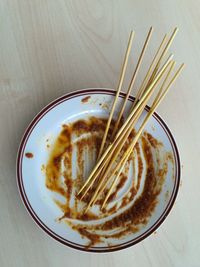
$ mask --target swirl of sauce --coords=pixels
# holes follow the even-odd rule
[[[63,198],[63,202],[57,199],[53,199],[64,214],[59,220],[64,220],[74,230],[78,231],[81,235],[89,240],[88,246],[93,246],[98,243],[105,242],[107,243],[109,239],[122,239],[128,234],[137,232],[141,226],[147,223],[157,204],[157,197],[161,190],[168,171],[168,160],[173,159],[167,153],[163,156],[164,160],[161,161],[159,151],[163,147],[162,143],[155,139],[150,133],[144,132],[136,146],[125,167],[113,192],[108,200],[108,204],[104,212],[100,212],[100,206],[110,185],[109,182],[106,189],[94,206],[88,214],[83,214],[83,210],[91,196],[96,184],[92,188],[80,202],[76,197],[76,194],[80,189],[82,185],[87,178],[95,164],[107,120],[102,118],[90,117],[86,120],[79,120],[68,125],[64,125],[54,144],[46,166],[46,186],[49,190],[59,193]],[[133,129],[119,156],[118,160],[127,148],[135,133]],[[114,121],[112,121],[108,135],[110,138]]]

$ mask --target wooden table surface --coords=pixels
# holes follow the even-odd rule
[[[129,266],[196,267],[200,266],[200,170],[200,144],[199,140],[200,130],[200,0],[170,0],[166,1],[152,0],[147,1],[141,0],[56,0],[0,0],[0,163],[0,267],[17,266],[21,267],[44,266],[85,266],[90,267],[97,266],[112,267]],[[15,170],[15,162],[18,146],[22,135],[27,125],[33,117],[50,101],[63,94],[78,89],[90,87],[101,87],[116,88],[121,63],[130,30],[134,29],[136,33],[132,55],[132,61],[135,65],[143,40],[151,24],[156,27],[143,66],[149,63],[155,49],[165,32],[170,32],[177,25],[180,29],[171,51],[175,52],[175,57],[179,63],[185,62],[187,66],[173,89],[159,108],[159,112],[168,124],[173,133],[180,151],[182,170],[181,184],[179,194],[172,212],[156,233],[151,236],[141,243],[123,251],[102,255],[80,252],[61,245],[50,238],[37,227],[27,213],[20,199],[16,185]],[[142,78],[144,71],[140,71],[137,84]],[[127,73],[130,77],[131,68]]]

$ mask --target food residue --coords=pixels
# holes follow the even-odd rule
[[[170,195],[169,191],[168,189],[165,193],[165,200],[167,201],[168,200]]]
[[[53,146],[46,167],[46,187],[50,190],[60,194],[64,200],[54,199],[55,203],[61,210],[63,214],[59,220],[67,223],[73,230],[78,231],[81,236],[89,241],[88,247],[105,242],[111,244],[113,239],[118,239],[122,240],[129,234],[133,234],[140,230],[141,227],[148,223],[149,219],[156,207],[158,200],[158,196],[162,188],[168,169],[168,164],[172,164],[168,151],[161,157],[160,151],[163,147],[162,143],[155,139],[150,133],[144,132],[137,144],[134,151],[127,162],[118,182],[115,187],[113,192],[108,200],[108,203],[104,211],[100,211],[100,205],[105,197],[106,192],[110,186],[109,182],[105,191],[100,197],[92,209],[87,214],[82,213],[95,189],[96,183],[92,187],[81,201],[75,197],[95,165],[96,160],[107,121],[106,119],[94,117],[89,117],[88,119],[80,120],[64,125]],[[135,133],[133,130],[121,151],[121,156],[127,148]],[[108,143],[114,125],[114,121],[112,121],[108,136]]]
[[[34,154],[33,156],[33,153],[28,152],[24,154],[26,155],[25,156],[28,158],[33,158]]]
[[[46,168],[44,164],[42,164],[41,169],[41,170],[45,175],[46,169]]]
[[[109,110],[110,106],[110,102],[105,102],[103,103],[99,103],[99,106],[101,106],[101,108],[105,110]]]
[[[87,103],[88,101],[91,97],[92,96],[88,96],[86,97],[85,97],[82,99],[81,100],[82,103]]]

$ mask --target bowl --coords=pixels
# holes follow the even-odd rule
[[[53,238],[63,244],[76,249],[92,252],[110,252],[126,248],[140,242],[154,232],[166,218],[172,208],[177,195],[180,179],[180,162],[177,147],[173,137],[166,124],[157,113],[153,114],[124,169],[117,185],[107,204],[106,209],[102,212],[100,208],[104,195],[97,202],[85,215],[83,211],[87,203],[87,196],[81,201],[77,199],[76,195],[81,186],[87,178],[95,164],[99,144],[101,140],[114,96],[116,91],[109,89],[83,89],[65,95],[48,104],[32,121],[27,128],[22,138],[17,157],[17,182],[21,198],[28,212],[38,226]],[[130,96],[127,103],[124,115],[126,117],[135,98]],[[119,109],[125,97],[125,93],[120,93],[116,111]],[[149,111],[149,107],[146,107],[136,127],[137,128],[140,122]],[[118,118],[115,112],[114,119]]]

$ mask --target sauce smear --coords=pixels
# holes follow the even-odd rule
[[[144,132],[128,161],[108,201],[108,204],[103,213],[100,209],[100,205],[104,199],[106,192],[110,187],[109,182],[105,191],[95,204],[95,209],[90,210],[87,214],[82,214],[97,185],[95,182],[92,188],[81,201],[77,199],[76,195],[87,178],[95,165],[99,149],[107,121],[103,118],[89,117],[89,119],[76,121],[70,124],[64,125],[52,148],[46,168],[46,187],[50,190],[60,194],[65,201],[61,201],[59,197],[54,200],[63,213],[63,215],[58,221],[64,221],[74,230],[78,232],[84,238],[89,241],[88,246],[94,246],[99,243],[103,243],[109,241],[109,245],[112,239],[123,239],[128,235],[136,232],[149,221],[158,201],[157,197],[162,189],[163,184],[168,171],[168,165],[171,160],[167,151],[163,160],[160,159],[160,150],[164,145],[154,138],[150,133]],[[133,130],[123,148],[121,154],[117,160],[118,161],[127,148],[135,133]],[[114,125],[114,121],[112,121],[108,136],[108,143]]]

